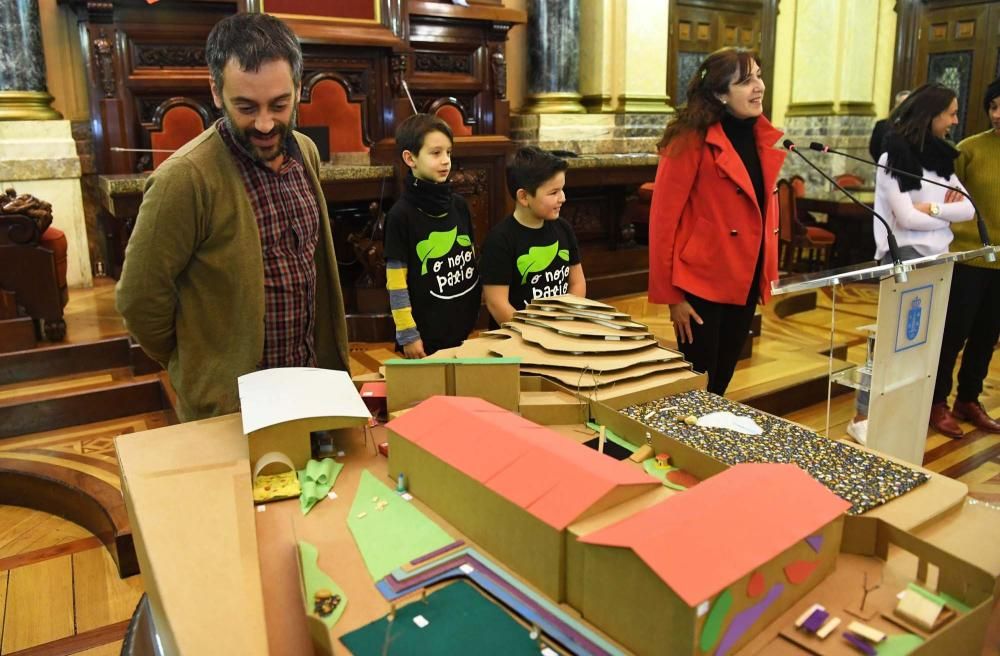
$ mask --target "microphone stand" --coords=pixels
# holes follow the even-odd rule
[[[871,207],[858,199],[799,151],[793,142],[787,139],[782,143],[786,149],[796,154],[808,165],[855,203],[871,212],[873,216],[879,220],[886,229],[888,246],[893,262],[892,273],[897,283],[905,283],[908,279],[906,267],[902,263],[897,242],[891,229],[886,220]]]
[[[810,149],[819,152],[836,154],[847,158],[880,168],[891,173],[926,182],[958,193],[970,201],[973,207],[980,239],[984,247],[992,247],[985,222],[973,198],[963,189],[905,171],[884,165],[844,152],[835,150],[818,142],[811,142]],[[986,262],[994,262],[998,259],[994,249],[983,256]]]

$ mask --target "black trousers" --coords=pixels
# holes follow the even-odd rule
[[[725,304],[707,300],[686,292],[686,299],[703,321],[702,326],[691,320],[693,342],[678,345],[680,349],[695,371],[708,373],[708,391],[720,395],[724,395],[734,373],[739,354],[748,338],[758,299],[757,280],[756,275],[747,302],[743,305]]]
[[[964,348],[958,379],[957,400],[964,402],[976,401],[983,390],[983,382],[988,373],[990,363],[1000,332],[1000,270],[961,264],[955,264],[949,301],[943,334],[939,365],[933,397],[933,403],[946,401],[951,391],[953,372],[958,354]]]

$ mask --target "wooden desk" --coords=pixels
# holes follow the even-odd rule
[[[834,233],[836,237],[831,260],[831,269],[872,260],[875,250],[873,231],[873,218],[871,212],[853,202],[839,191],[835,190],[827,193],[816,193],[811,196],[797,199],[797,206],[800,210],[826,214],[828,218],[826,224],[822,226]],[[870,205],[874,202],[874,192],[863,190],[852,192],[860,201]]]

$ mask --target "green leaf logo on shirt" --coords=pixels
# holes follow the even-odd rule
[[[466,235],[458,235],[456,239],[460,246],[467,247],[471,246],[471,239]]]
[[[558,257],[567,262],[569,261],[569,253],[568,249],[560,249],[557,254],[558,254]]]
[[[457,230],[456,226],[449,231],[431,232],[426,239],[417,243],[416,248],[416,253],[421,263],[421,275],[427,274],[427,263],[429,259],[441,257],[447,255],[451,250],[456,240]]]
[[[518,270],[522,275],[521,284],[526,284],[527,274],[545,271],[551,264],[559,252],[559,243],[557,239],[552,245],[531,247],[527,253],[517,258],[516,265]]]

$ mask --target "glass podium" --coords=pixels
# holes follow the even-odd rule
[[[771,283],[773,296],[827,288],[831,289],[830,330],[826,432],[829,436],[830,400],[833,382],[870,393],[867,438],[867,447],[918,465],[922,464],[929,416],[954,263],[982,257],[993,258],[1000,249],[994,245],[973,250],[923,257],[905,261],[900,265],[874,265],[870,263],[806,274],[787,276]],[[869,357],[865,364],[834,372],[833,350],[837,308],[837,287],[851,283],[879,280],[879,298],[876,325],[869,327]]]

